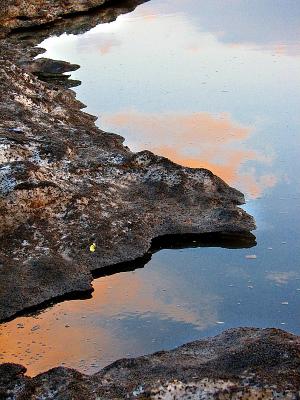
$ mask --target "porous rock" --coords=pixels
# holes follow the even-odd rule
[[[133,359],[121,359],[91,376],[84,375],[75,370],[62,367],[52,369],[33,378],[26,377],[24,367],[13,364],[1,364],[0,369],[0,392],[4,398],[18,400],[40,400],[44,399],[75,400],[150,399],[161,399],[165,400],[188,399],[200,400],[225,399],[286,399],[295,400],[299,398],[300,382],[300,338],[277,329],[238,328],[229,330],[215,337],[190,343],[170,351],[162,351],[154,354]]]
[[[66,15],[79,13],[96,8],[108,2],[107,0],[73,0],[69,1],[61,0],[3,0],[0,5],[0,25],[12,29],[37,26],[50,23],[59,19]]]
[[[77,32],[87,29],[95,24],[116,18],[118,14],[131,10],[142,1],[137,0],[118,7],[108,6],[94,13],[92,18],[82,15],[76,18],[74,27],[69,20],[33,33],[13,34],[3,30],[0,49],[0,194],[0,274],[6,278],[0,280],[0,320],[8,319],[23,310],[68,293],[91,291],[92,272],[117,264],[139,258],[149,250],[153,238],[173,234],[198,234],[212,232],[249,232],[255,228],[254,219],[238,206],[244,203],[244,195],[206,169],[194,169],[183,167],[147,151],[132,153],[123,143],[124,139],[119,135],[103,132],[95,126],[95,117],[82,112],[83,104],[76,100],[74,92],[65,88],[57,79],[52,83],[42,81],[41,74],[58,74],[79,67],[44,59],[37,61],[32,58],[42,51],[36,48],[37,41],[64,30]],[[2,15],[12,15],[10,6],[22,8],[24,1],[2,1]],[[42,22],[33,18],[38,1],[27,1],[29,20],[38,25]],[[50,12],[60,2],[45,2]],[[88,7],[91,2],[76,2],[68,1],[69,5],[77,3]],[[92,253],[89,249],[92,242],[96,242],[96,251]]]

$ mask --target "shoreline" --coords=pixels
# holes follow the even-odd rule
[[[95,126],[95,117],[82,111],[84,105],[75,98],[75,93],[67,88],[73,84],[62,73],[79,68],[66,62],[44,59],[33,59],[44,50],[35,47],[46,37],[63,32],[78,33],[89,29],[97,23],[115,19],[120,14],[130,11],[140,4],[139,0],[126,5],[106,7],[95,12],[58,21],[58,25],[35,30],[6,34],[1,41],[0,62],[2,92],[0,97],[1,151],[0,211],[3,221],[0,228],[0,257],[1,273],[7,277],[0,285],[0,320],[6,320],[23,310],[70,293],[92,291],[93,272],[121,263],[134,261],[148,253],[153,239],[161,236],[226,232],[245,234],[256,228],[254,219],[238,206],[245,203],[244,195],[207,170],[182,167],[163,157],[157,156],[149,151],[134,153],[123,144],[124,139],[118,135],[104,132]],[[89,249],[92,242],[96,242],[96,251],[92,253]]]
[[[42,10],[37,0],[32,0],[34,7],[14,8],[9,18],[3,4],[0,15],[6,26],[0,33],[0,82],[3,89],[0,95],[0,211],[3,222],[0,229],[0,273],[5,277],[0,284],[0,321],[9,320],[24,310],[73,293],[91,293],[93,280],[96,274],[117,272],[116,265],[133,262],[152,252],[150,243],[166,235],[196,235],[230,232],[242,238],[255,228],[255,220],[238,206],[244,203],[244,195],[207,170],[186,168],[148,151],[133,153],[124,144],[120,135],[103,132],[94,125],[95,117],[80,111],[84,106],[70,89],[76,82],[64,79],[62,74],[78,67],[61,61],[33,58],[44,50],[34,47],[51,34],[84,32],[99,23],[112,21],[121,14],[132,10],[143,1],[129,1],[119,7],[116,1],[97,9],[105,0],[86,0],[86,9],[74,9],[66,19],[55,11],[36,16],[37,10]],[[178,398],[254,398],[258,396],[297,399],[300,387],[300,373],[299,338],[278,329],[237,328],[226,331],[216,337],[187,344],[173,350],[136,358],[120,360],[89,377],[71,369],[59,367],[32,378],[25,377],[26,368],[13,364],[0,364],[0,397],[17,400],[50,398],[65,399],[159,398],[167,400],[170,392]],[[96,242],[96,251],[92,254],[88,248],[92,242]],[[256,242],[252,234],[250,246]],[[13,5],[14,0],[7,0],[7,4]]]
[[[228,330],[217,336],[189,343],[169,351],[161,351],[147,356],[119,360],[90,376],[82,374],[73,369],[62,367],[55,368],[31,378],[26,376],[26,368],[16,364],[0,364],[0,393],[8,399],[20,400],[55,399],[91,400],[134,399],[159,399],[163,400],[174,399],[276,399],[295,399],[299,398],[300,378],[299,366],[300,360],[299,354],[300,346],[299,337],[277,329],[238,328]]]

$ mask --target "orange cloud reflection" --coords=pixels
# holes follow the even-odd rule
[[[120,41],[115,39],[108,38],[105,40],[102,39],[98,45],[99,50],[102,55],[104,55],[110,52],[114,47],[119,46],[120,46],[121,42]]]
[[[248,160],[264,162],[270,162],[254,150],[247,148],[246,140],[250,137],[253,129],[234,122],[228,112],[215,115],[203,112],[189,113],[178,113],[148,114],[135,111],[130,111],[113,114],[106,114],[102,117],[102,121],[113,130],[122,134],[128,138],[129,145],[139,149],[145,148],[169,158],[178,163],[190,167],[201,167],[209,169],[230,184],[238,186],[250,196],[256,198],[267,187],[273,186],[276,182],[276,177],[269,175],[258,177],[253,169],[248,172],[241,172],[242,167]]]
[[[10,322],[0,325],[0,362],[10,362],[21,363],[28,368],[28,374],[32,376],[36,374],[63,363],[67,366],[91,373],[119,358],[129,355],[139,355],[160,349],[151,343],[153,336],[147,337],[147,332],[153,322],[153,318],[157,318],[161,321],[174,321],[192,325],[199,330],[215,325],[218,320],[218,314],[217,309],[219,298],[208,290],[204,281],[202,286],[197,285],[193,287],[189,282],[172,275],[164,276],[158,271],[149,268],[146,272],[147,278],[143,277],[144,269],[137,273],[125,273],[104,277],[93,282],[95,290],[92,298],[84,301],[75,300],[58,304],[34,317],[20,317]],[[194,294],[196,306],[190,305],[187,298],[187,291]],[[132,334],[132,329],[143,331],[144,335]]]

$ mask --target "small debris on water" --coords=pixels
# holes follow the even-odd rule
[[[248,259],[256,259],[257,257],[257,256],[253,254],[254,255],[246,255],[245,258]]]
[[[36,325],[32,327],[31,330],[31,331],[35,331],[41,328],[40,327],[39,325]]]
[[[290,304],[286,301],[285,301],[280,304],[284,305],[286,305]]]

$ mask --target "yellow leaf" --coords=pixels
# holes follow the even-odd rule
[[[90,250],[91,252],[95,252],[96,248],[96,244],[94,243],[93,242],[90,246]]]

